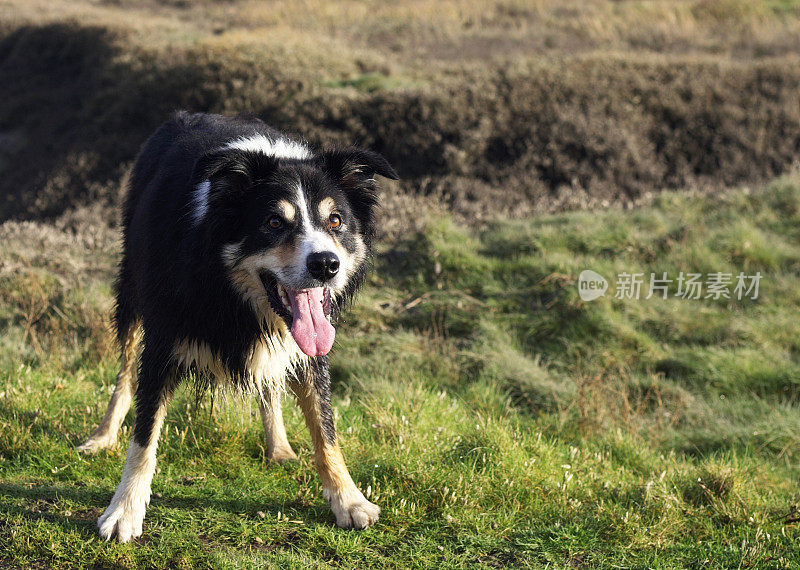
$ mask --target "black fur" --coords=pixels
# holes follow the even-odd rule
[[[312,365],[311,371],[313,385],[318,399],[320,417],[323,435],[328,443],[332,445],[336,442],[336,434],[335,425],[331,403],[331,383],[328,360],[326,356],[324,357],[318,357]]]
[[[317,195],[336,196],[349,233],[340,237],[343,247],[358,235],[369,248],[375,229],[376,194],[373,174],[398,178],[380,155],[357,149],[323,151],[307,159],[272,158],[256,151],[219,150],[234,139],[261,134],[271,139],[287,138],[258,120],[179,112],[157,130],[143,147],[133,169],[123,215],[123,252],[116,289],[115,323],[120,341],[138,320],[144,328],[144,344],[137,393],[136,442],[144,446],[150,436],[153,414],[160,400],[167,399],[186,370],[178,370],[171,351],[175,341],[192,340],[207,344],[220,358],[234,380],[243,378],[249,349],[257,338],[274,334],[232,284],[220,252],[225,244],[241,242],[243,255],[287,243],[291,234],[265,230],[265,223],[277,200],[288,193],[299,178],[310,201]],[[322,357],[312,367],[319,398],[327,403],[325,437],[336,438],[330,408],[330,384],[326,358]],[[210,180],[208,211],[199,223],[195,220],[193,195],[199,182]],[[363,281],[367,264],[361,263],[347,284],[342,298],[349,301]],[[334,319],[341,307],[334,306]]]

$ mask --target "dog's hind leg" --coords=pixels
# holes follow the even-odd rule
[[[169,343],[155,340],[145,336],[141,370],[136,395],[136,417],[134,430],[121,480],[108,507],[98,520],[99,535],[106,540],[114,536],[121,542],[126,542],[141,535],[145,511],[150,499],[152,479],[155,471],[157,443],[166,412],[167,404],[175,388],[177,377]]]
[[[119,431],[132,402],[137,385],[138,354],[142,336],[141,329],[138,322],[132,322],[127,326],[127,330],[121,334],[121,365],[117,376],[115,389],[102,420],[86,442],[76,448],[82,453],[95,453],[100,450],[114,446],[117,441]]]
[[[289,383],[304,414],[314,447],[316,465],[323,487],[323,495],[331,507],[339,527],[361,529],[371,526],[379,519],[380,508],[368,501],[354,483],[350,475],[337,442],[332,409],[330,399],[330,379],[326,357],[321,357],[316,359],[309,373],[309,379]]]
[[[265,430],[267,443],[267,456],[269,460],[280,463],[298,458],[288,442],[282,413],[281,398],[278,394],[267,393],[261,398],[259,398],[259,408],[263,426]]]

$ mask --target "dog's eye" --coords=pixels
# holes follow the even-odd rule
[[[271,228],[276,229],[280,228],[283,224],[283,220],[279,217],[278,216],[274,216],[269,219],[268,224]]]
[[[342,223],[342,220],[339,214],[334,214],[329,215],[329,220],[330,228],[332,229],[336,229],[340,227]]]

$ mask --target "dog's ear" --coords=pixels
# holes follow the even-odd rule
[[[196,184],[208,179],[215,190],[227,190],[234,194],[241,193],[258,181],[267,177],[277,166],[277,160],[262,153],[235,149],[221,149],[203,155],[197,162],[194,169],[193,178]]]
[[[341,185],[344,190],[353,213],[359,221],[363,235],[369,240],[375,232],[377,202],[376,183],[374,177],[377,174],[396,181],[399,177],[385,158],[379,154],[371,151],[350,147],[351,148],[326,150],[321,155],[324,170],[336,181]]]
[[[385,158],[379,154],[371,151],[352,147],[342,149],[332,149],[321,153],[325,169],[346,188],[360,185],[364,182],[373,180],[375,174],[394,180],[400,178]]]

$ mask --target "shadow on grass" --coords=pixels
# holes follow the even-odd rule
[[[26,484],[14,484],[0,483],[0,511],[11,516],[17,515],[30,520],[42,520],[56,524],[65,531],[74,530],[87,535],[94,532],[97,517],[101,514],[103,510],[98,506],[103,504],[104,494],[98,491],[67,486],[39,485],[34,483]],[[65,514],[69,511],[59,509],[58,504],[61,499],[81,504],[82,508],[69,515]],[[22,499],[24,504],[15,504],[14,499]]]
[[[110,500],[113,492],[99,487],[92,488],[66,485],[9,484],[0,482],[0,513],[7,518],[19,516],[29,520],[39,520],[55,524],[65,531],[76,531],[87,536],[96,534],[96,522]],[[334,518],[326,506],[308,505],[297,499],[287,504],[276,502],[271,503],[255,499],[216,499],[205,496],[200,497],[172,496],[166,495],[162,498],[153,496],[148,511],[166,509],[177,509],[196,512],[211,511],[224,512],[254,520],[261,519],[260,512],[270,519],[276,519],[279,512],[295,518],[300,517],[310,523],[334,525]],[[59,508],[59,502],[66,502],[76,505],[69,509]]]

